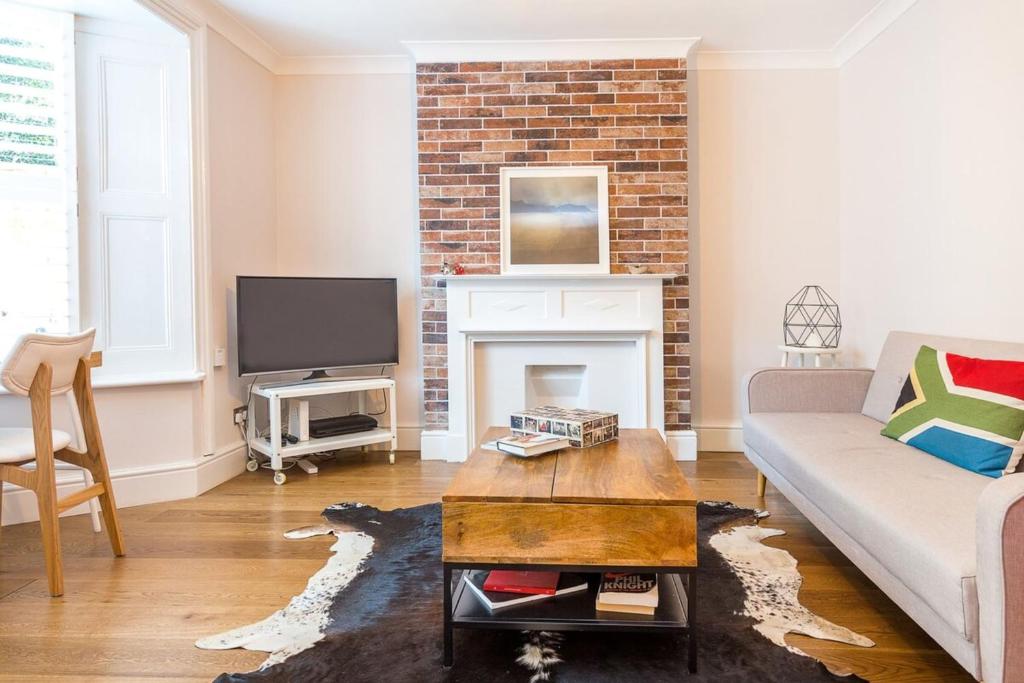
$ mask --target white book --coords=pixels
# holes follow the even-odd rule
[[[496,442],[497,450],[521,457],[530,457],[565,448],[569,446],[569,439],[553,435],[535,434],[515,434],[500,438]]]
[[[605,606],[616,605],[640,607],[652,609],[657,607],[659,596],[656,574],[624,573],[620,574],[608,573],[603,576],[598,596],[598,601]]]

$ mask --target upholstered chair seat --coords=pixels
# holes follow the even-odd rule
[[[33,430],[29,428],[0,428],[0,463],[16,463],[34,460],[36,456]],[[51,430],[54,450],[60,450],[70,445],[72,438],[70,434],[59,430]]]

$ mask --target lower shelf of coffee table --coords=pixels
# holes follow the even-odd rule
[[[587,590],[534,603],[490,611],[466,585],[462,577],[464,571],[457,571],[453,574],[457,582],[453,589],[452,626],[458,628],[541,630],[641,631],[651,629],[659,629],[683,631],[687,629],[687,596],[679,574],[659,574],[659,603],[654,615],[644,615],[598,611],[596,607],[598,576],[594,576]]]

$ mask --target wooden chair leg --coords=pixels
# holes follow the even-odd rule
[[[51,477],[48,481],[44,481],[45,477],[40,477],[40,489],[36,492],[39,511],[40,525],[49,589],[51,596],[56,597],[63,595],[63,569],[60,538],[59,521],[55,491],[55,483]]]
[[[766,478],[761,472],[757,472],[757,493],[758,497],[762,498],[765,496],[766,486]]]
[[[116,505],[114,498],[112,485],[106,465],[105,459],[101,459],[99,467],[93,473],[96,480],[103,484],[105,493],[99,496],[99,501],[107,532],[114,555],[120,557],[125,555],[124,541],[117,516]]]
[[[63,570],[61,553],[58,508],[55,474],[55,460],[52,442],[50,392],[53,371],[48,364],[42,363],[36,373],[29,392],[31,407],[36,466],[35,487],[39,512],[42,541],[50,594],[55,597],[63,595]]]
[[[88,452],[86,456],[90,470],[95,480],[103,485],[104,491],[99,500],[106,528],[113,552],[118,557],[125,555],[124,543],[116,512],[116,505],[101,436],[92,388],[89,362],[80,361],[74,381],[74,395],[83,429]]]

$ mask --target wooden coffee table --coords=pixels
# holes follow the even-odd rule
[[[586,449],[567,449],[526,460],[477,447],[442,497],[442,554],[444,581],[444,665],[452,665],[454,627],[529,630],[670,631],[687,633],[689,670],[696,671],[696,498],[657,430],[623,429],[618,440]],[[585,572],[630,571],[659,574],[659,604],[654,617],[596,611],[596,582],[586,592],[490,613],[461,581],[464,570],[498,568]],[[507,429],[491,428],[484,437],[485,442],[508,433]]]

